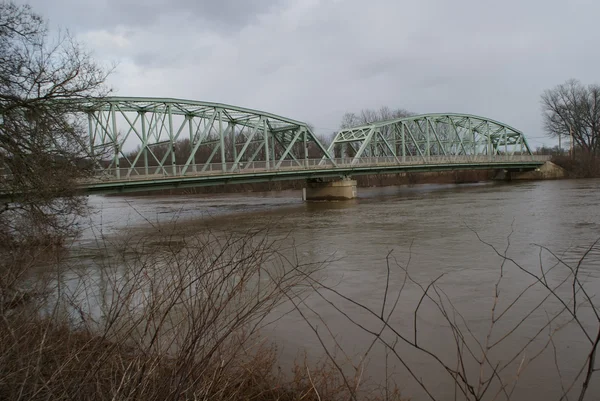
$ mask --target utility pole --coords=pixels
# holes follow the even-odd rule
[[[559,142],[558,147],[559,152],[558,152],[560,156],[562,153],[562,145],[561,140],[562,136],[559,132],[558,136]]]
[[[570,156],[572,160],[574,156],[574,152],[573,135],[573,130],[571,125],[570,128]]]

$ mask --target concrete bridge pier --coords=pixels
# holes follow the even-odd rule
[[[334,181],[324,181],[317,179],[307,179],[307,186],[303,190],[303,201],[330,201],[349,200],[357,197],[357,182],[349,177],[343,177],[342,179]]]

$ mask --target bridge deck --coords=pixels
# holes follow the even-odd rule
[[[373,157],[357,159],[334,159],[335,165],[331,162],[320,159],[300,160],[287,160],[278,165],[269,165],[265,162],[253,162],[248,164],[218,163],[194,165],[184,170],[183,166],[127,168],[102,170],[99,176],[83,184],[83,189],[88,193],[101,193],[130,192],[229,184],[254,183],[287,180],[337,177],[346,176],[408,172],[495,169],[535,169],[548,160],[549,156],[530,155],[478,156],[455,156],[405,157]]]

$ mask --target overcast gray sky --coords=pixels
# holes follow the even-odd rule
[[[597,27],[600,4],[598,0],[412,0],[81,0],[28,0],[35,10],[49,20],[51,28],[67,28],[89,47],[99,61],[118,62],[118,67],[109,80],[117,96],[171,97],[220,102],[264,110],[312,123],[320,135],[336,130],[344,112],[384,106],[407,109],[416,112],[460,112],[480,115],[499,120],[525,132],[532,145],[553,144],[543,135],[539,97],[542,91],[575,77],[585,83],[600,83],[600,34]]]

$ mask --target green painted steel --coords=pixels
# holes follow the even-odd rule
[[[345,159],[349,158],[355,165],[362,157],[395,157],[400,163],[407,155],[425,158],[432,156],[459,157],[469,155],[486,155],[492,158],[503,155],[532,155],[531,150],[523,133],[508,125],[488,118],[471,115],[446,113],[447,114],[427,114],[376,122],[367,125],[343,129],[337,133],[328,149],[328,153]]]
[[[87,113],[88,119],[91,153],[98,161],[98,171],[114,171],[117,179],[139,174],[141,170],[146,174],[174,174],[179,164],[183,164],[183,168],[177,170],[183,176],[189,171],[206,171],[206,166],[215,162],[220,163],[222,172],[234,171],[256,160],[264,161],[266,167],[277,166],[287,160],[294,160],[300,167],[307,158],[307,149],[311,148],[325,160],[332,162],[332,158],[306,123],[265,112],[218,103],[202,102],[176,99],[115,97],[77,101],[77,110]],[[178,161],[175,155],[182,156],[175,150],[184,145],[189,147],[185,153],[186,160]]]
[[[421,157],[406,157],[404,163],[397,163],[396,158],[384,157],[362,158],[358,164],[351,164],[349,159],[345,163],[340,159],[336,160],[337,164],[321,165],[321,159],[309,159],[307,165],[299,167],[292,160],[276,169],[265,167],[264,162],[256,162],[247,168],[223,173],[219,164],[210,167],[207,171],[194,174],[190,173],[183,176],[177,175],[143,175],[116,180],[114,171],[82,185],[87,193],[105,193],[147,191],[153,190],[248,183],[257,183],[273,181],[325,178],[334,178],[370,174],[390,174],[408,172],[495,169],[516,171],[531,170],[539,167],[548,160],[549,156],[530,155],[516,156],[496,156],[492,161],[486,156],[465,156],[458,158],[430,156],[425,163]]]
[[[98,162],[97,177],[81,186],[90,193],[124,192],[170,188],[293,179],[338,177],[352,175],[414,171],[437,171],[461,169],[531,169],[540,166],[547,158],[532,155],[523,133],[501,122],[478,116],[462,114],[425,114],[339,130],[327,150],[317,139],[308,124],[267,112],[217,103],[165,98],[108,97],[99,99],[74,100],[74,111],[86,113],[88,119],[90,152]]]

